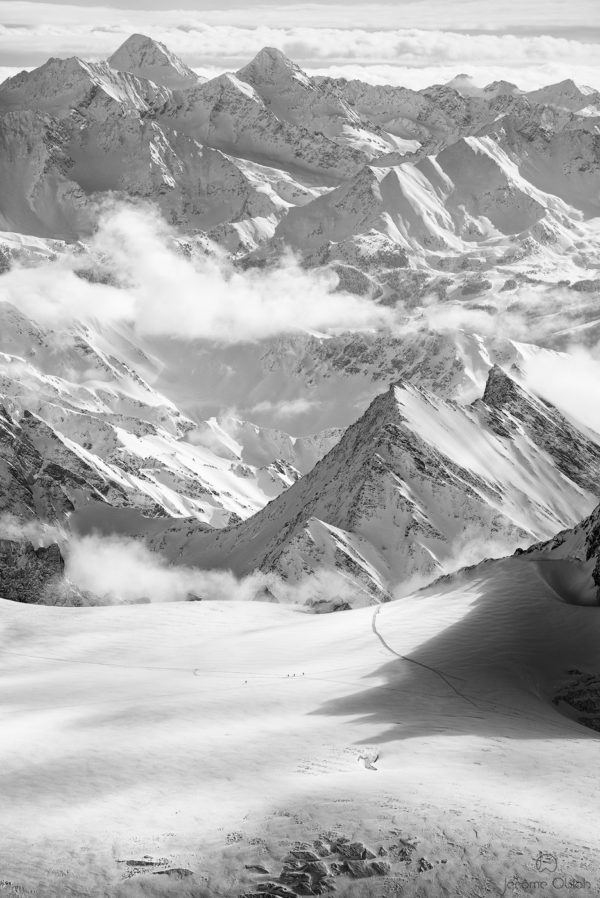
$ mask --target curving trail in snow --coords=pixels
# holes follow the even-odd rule
[[[377,628],[376,619],[382,608],[380,604],[374,611],[371,624],[374,633],[381,643],[386,649],[400,660],[417,665],[433,673],[445,682],[452,691],[471,704],[476,705],[473,701],[456,688],[450,681],[450,679],[444,672],[430,666],[405,655],[396,652],[386,641]],[[452,679],[463,679],[454,677]]]

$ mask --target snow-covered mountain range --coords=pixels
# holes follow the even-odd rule
[[[448,246],[457,249],[494,237],[514,238],[529,231],[536,240],[544,229],[546,243],[575,241],[581,214],[598,208],[597,130],[600,117],[600,93],[566,82],[528,93],[502,81],[475,93],[464,80],[419,91],[309,76],[277,49],[265,48],[243,69],[204,81],[160,43],[135,34],[105,62],[53,59],[36,69],[8,79],[0,87],[3,158],[1,215],[4,229],[51,237],[78,237],[90,229],[92,204],[106,191],[155,200],[172,222],[189,231],[200,228],[236,251],[246,251],[280,236],[295,236],[305,250],[375,231],[395,248],[430,253]]]
[[[288,588],[325,573],[329,579],[309,600],[320,610],[385,600],[452,567],[549,539],[589,515],[598,500],[600,440],[596,416],[559,400],[528,376],[531,365],[568,366],[573,340],[590,345],[597,339],[600,235],[600,92],[568,81],[526,93],[505,80],[478,89],[466,75],[421,91],[309,75],[279,51],[267,47],[239,71],[204,80],[158,41],[134,34],[106,61],[55,59],[0,84],[0,510],[14,522],[40,521],[55,528],[67,559],[72,535],[97,531],[141,539],[176,565],[272,575]],[[134,322],[71,310],[68,322],[44,315],[44,290],[36,287],[37,304],[29,301],[31,271],[69,271],[70,284],[88,285],[102,306],[104,284],[126,298],[134,275],[120,271],[106,248],[93,242],[99,215],[122,203],[156,207],[170,229],[170,251],[195,271],[206,257],[228,265],[226,279],[272,271],[294,255],[298,272],[333,278],[333,296],[379,310],[383,326],[318,328],[301,324],[304,297],[298,288],[299,328],[230,342],[194,332],[145,332]]]

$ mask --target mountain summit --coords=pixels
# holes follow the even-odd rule
[[[238,77],[254,86],[258,83],[269,82],[273,84],[292,77],[304,86],[314,88],[308,75],[293,61],[277,48],[269,47],[263,47],[247,65],[238,71]]]
[[[110,66],[119,71],[125,71],[147,79],[170,89],[184,89],[198,84],[203,79],[191,69],[162,43],[142,34],[133,34],[126,40],[108,60]]]

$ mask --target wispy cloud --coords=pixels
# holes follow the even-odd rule
[[[579,423],[591,428],[600,435],[600,354],[597,348],[591,351],[573,343],[568,352],[556,353],[532,353],[527,359],[523,372],[528,386],[538,395],[555,405],[569,417]]]
[[[264,400],[256,404],[250,409],[251,413],[271,412],[276,411],[279,416],[285,418],[293,417],[304,414],[314,408],[317,403],[313,400],[302,397],[290,400],[285,400],[273,402],[269,400]]]
[[[106,602],[133,602],[145,599],[154,602],[161,602],[183,600],[191,594],[199,598],[223,600],[251,600],[269,585],[269,578],[259,573],[240,579],[226,571],[204,571],[192,568],[169,566],[160,555],[149,550],[143,543],[121,537],[91,535],[72,539],[66,550],[66,574],[75,585]]]

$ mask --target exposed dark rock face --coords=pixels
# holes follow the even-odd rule
[[[193,875],[192,871],[185,868],[170,868],[166,870],[154,871],[152,875],[159,875],[166,876],[172,879],[178,880],[186,878]]]
[[[585,673],[578,670],[569,670],[569,679],[558,691],[553,700],[554,704],[568,711],[568,716],[573,717],[578,723],[600,733],[600,676],[596,673]]]
[[[31,542],[5,539],[0,539],[0,598],[26,603],[59,604],[77,605],[89,602],[89,597],[76,588],[64,575],[64,560],[57,544],[52,544],[47,547],[35,548]]]
[[[508,437],[519,427],[542,449],[549,454],[561,472],[579,486],[598,496],[598,473],[600,469],[600,446],[565,418],[555,406],[526,392],[497,365],[490,369],[482,401],[487,408],[487,424],[499,435]]]
[[[498,409],[502,409],[510,402],[516,402],[519,398],[519,389],[516,383],[498,366],[494,365],[489,372],[482,400],[487,405]]]
[[[600,292],[600,279],[582,279],[571,284],[571,289],[581,292]]]
[[[348,843],[342,842],[338,842],[331,848],[344,857],[351,860],[363,860],[375,857],[375,854],[369,849],[361,843],[355,842]]]
[[[64,571],[64,562],[58,546],[54,544],[36,549],[30,542],[0,539],[0,595],[4,598],[22,602],[39,602],[54,585],[62,579]]]

